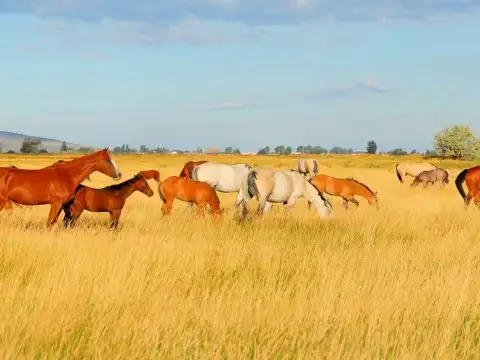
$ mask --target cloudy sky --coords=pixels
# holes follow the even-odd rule
[[[184,148],[233,146],[251,152],[263,146],[311,144],[330,148],[336,145],[362,150],[369,139],[374,139],[382,151],[397,147],[422,149],[431,148],[434,133],[454,123],[470,124],[475,131],[480,130],[478,95],[480,79],[480,23],[478,13],[480,0],[101,0],[0,0],[0,129],[100,146],[127,143],[137,146],[142,144]]]

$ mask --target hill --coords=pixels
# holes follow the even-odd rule
[[[62,144],[62,140],[59,140],[50,138],[34,136],[19,133],[4,131],[0,131],[0,152],[6,152],[12,150],[19,153],[23,140],[27,138],[41,141],[40,148],[45,149],[49,152],[59,152]],[[88,146],[72,143],[67,142],[67,147],[72,148],[76,150],[82,147],[86,147]]]

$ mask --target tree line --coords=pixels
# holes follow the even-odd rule
[[[453,125],[442,130],[436,134],[433,140],[433,150],[427,150],[424,155],[427,157],[433,157],[472,160],[480,159],[480,139],[476,137],[471,128],[467,125]],[[127,143],[120,146],[115,146],[112,150],[114,154],[145,153],[167,154],[174,152],[178,154],[200,154],[205,153],[203,149],[199,147],[192,151],[184,149],[170,149],[163,147],[156,147],[150,148],[144,144],[137,149],[131,148]],[[336,146],[329,150],[321,146],[315,145],[300,145],[296,147],[296,153],[313,154],[350,154],[354,153],[353,149]],[[23,140],[20,150],[20,152],[25,154],[34,153],[47,153],[40,140],[28,138]],[[273,154],[280,155],[289,155],[293,153],[293,147],[288,145],[277,145],[273,149],[268,146],[263,147],[256,152],[261,155]],[[364,152],[370,154],[376,154],[378,150],[377,143],[373,140],[368,141]],[[397,148],[386,152],[386,154],[397,155],[417,154],[416,149],[409,152],[401,148]],[[227,154],[241,154],[240,149],[228,146],[218,153]],[[66,152],[75,150],[68,147],[66,142],[63,141],[60,148],[60,152]],[[74,151],[88,153],[94,151],[94,148],[83,147]],[[0,152],[3,152],[3,150],[0,143]],[[9,153],[14,153],[10,149]]]

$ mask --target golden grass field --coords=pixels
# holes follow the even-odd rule
[[[318,156],[321,173],[342,177],[353,176],[378,191],[381,209],[377,211],[360,198],[360,208],[344,211],[341,199],[329,197],[334,205],[333,220],[326,221],[316,218],[313,208],[309,213],[305,199],[299,202],[288,218],[281,205],[274,206],[273,213],[264,218],[239,224],[233,220],[232,207],[236,196],[220,194],[223,207],[229,209],[222,221],[215,225],[210,218],[200,219],[177,200],[170,218],[162,218],[155,181],[149,181],[156,194],[151,198],[136,192],[127,202],[116,234],[108,229],[108,214],[83,213],[76,230],[45,229],[48,206],[15,208],[13,214],[0,213],[0,358],[188,359],[346,359],[451,359],[480,358],[480,212],[473,208],[466,212],[452,180],[447,188],[411,189],[397,180],[394,168],[396,162],[413,158],[378,156]],[[251,156],[186,156],[128,155],[114,157],[127,179],[139,171],[153,168],[160,170],[162,179],[177,174],[187,160],[199,158],[226,163],[242,162],[278,168],[294,168],[297,157]],[[1,156],[0,164],[29,168],[47,166],[63,156]],[[87,185],[98,187],[114,183],[109,177],[96,173]],[[467,162],[445,162],[445,166],[457,175],[461,169],[475,165]]]

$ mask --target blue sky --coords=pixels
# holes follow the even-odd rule
[[[337,145],[363,151],[368,140],[374,139],[382,151],[398,147],[421,150],[431,148],[434,134],[443,128],[456,123],[469,124],[475,131],[480,130],[478,95],[480,79],[480,23],[478,13],[480,0],[389,0],[279,0],[188,0],[157,1],[145,0],[42,0],[0,0],[0,82],[1,130],[13,131],[99,146],[127,143],[137,146],[142,144],[181,148],[234,146],[246,151],[254,151],[263,146],[312,144],[330,148]]]

